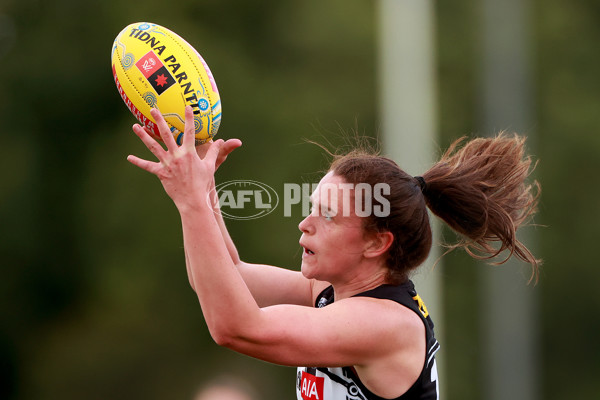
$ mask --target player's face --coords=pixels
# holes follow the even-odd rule
[[[330,282],[349,282],[356,278],[360,264],[363,259],[363,252],[368,242],[365,238],[362,218],[356,215],[354,208],[354,197],[352,187],[341,177],[329,172],[320,182],[315,191],[311,196],[312,206],[311,214],[299,224],[299,228],[302,232],[300,243],[303,248],[302,265],[302,273],[307,278]]]

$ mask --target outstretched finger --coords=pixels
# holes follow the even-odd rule
[[[155,121],[159,129],[160,135],[168,150],[176,149],[178,147],[173,136],[171,131],[168,125],[163,116],[159,110],[155,108],[151,109],[151,114]]]
[[[156,134],[149,128],[145,126],[143,126],[144,130],[148,133],[149,136],[155,140],[160,141],[162,141],[160,134]]]
[[[132,155],[127,156],[127,161],[140,168],[155,175],[157,175],[159,168],[160,170],[161,164],[159,163],[153,162],[139,158],[139,157]]]
[[[194,119],[193,110],[191,106],[185,106],[185,124],[183,141],[182,145],[187,149],[191,151],[195,151],[195,123]]]
[[[164,149],[162,147],[155,139],[151,137],[146,129],[141,127],[139,124],[134,124],[133,129],[134,133],[138,136],[149,150],[160,160],[162,160],[165,153]]]

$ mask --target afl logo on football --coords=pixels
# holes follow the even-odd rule
[[[274,189],[263,183],[250,180],[235,180],[222,183],[216,186],[215,191],[209,195],[212,202],[218,201],[221,212],[224,218],[242,220],[249,220],[259,218],[267,215],[274,211],[279,202],[278,196]]]
[[[151,58],[146,59],[143,64],[142,67],[146,72],[154,69],[155,64],[156,66],[156,61],[155,59],[150,57]]]

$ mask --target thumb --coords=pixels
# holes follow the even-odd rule
[[[241,147],[242,146],[242,142],[238,139],[230,139],[226,141],[223,144],[221,152],[222,153],[221,155],[226,157],[228,155],[237,148]]]
[[[238,139],[230,139],[226,141],[225,141],[217,158],[216,163],[216,168],[219,168],[222,163],[226,160],[229,154],[237,148],[241,146],[242,142]]]
[[[224,144],[224,142],[221,138],[213,143],[212,144],[208,150],[203,160],[210,163],[211,165],[215,165],[220,152]]]

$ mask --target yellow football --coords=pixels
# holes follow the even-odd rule
[[[117,36],[114,42],[111,56],[113,76],[119,93],[128,108],[143,126],[152,133],[155,138],[160,139],[156,123],[149,113],[152,108],[157,108],[164,116],[177,142],[181,144],[185,123],[184,114],[185,106],[190,105],[194,111],[196,144],[208,141],[217,133],[221,120],[221,101],[215,80],[207,64],[197,51],[185,40],[173,32],[156,24],[141,21],[125,27]]]

